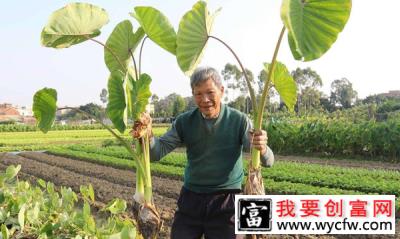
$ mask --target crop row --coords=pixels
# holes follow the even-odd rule
[[[367,193],[372,193],[389,194],[400,195],[400,185],[399,180],[376,180],[371,178],[363,177],[351,177],[351,175],[344,175],[340,176],[336,175],[332,175],[324,173],[310,173],[306,171],[301,170],[301,166],[297,171],[284,171],[273,169],[268,169],[264,170],[262,174],[264,178],[269,178],[278,181],[288,181],[302,183],[316,186],[336,188],[359,191]]]
[[[49,146],[57,144],[85,143],[97,144],[101,144],[103,140],[108,140],[115,141],[113,136],[106,130],[80,130],[58,131],[49,131],[46,135],[41,132],[18,132],[0,133],[0,151],[15,151],[21,148],[26,149],[39,145],[43,147],[37,147],[37,149],[48,149]],[[154,134],[159,135],[163,134],[167,129],[166,127],[158,127],[153,129]],[[123,135],[126,139],[130,138],[128,130]]]
[[[64,156],[87,161],[123,169],[130,168],[135,169],[134,162],[131,160],[118,158],[94,153],[90,153],[68,150],[59,148],[50,150],[49,153],[57,155]],[[267,186],[266,189],[270,191],[288,194],[289,193],[300,193],[302,189],[303,194],[322,192],[320,187],[298,183],[284,182],[275,181],[271,179],[265,179],[264,181]],[[184,167],[175,165],[163,164],[160,162],[165,161],[167,162],[172,161],[176,161],[176,156],[180,153],[173,153],[168,155],[159,162],[152,162],[151,169],[153,174],[182,180],[184,172]],[[327,188],[322,189],[330,194],[361,194],[361,192],[346,190]],[[177,156],[181,159],[185,158]]]
[[[368,192],[375,188],[379,183],[391,185],[389,187],[400,189],[400,185],[398,185],[400,181],[400,171],[378,170],[371,170],[359,168],[356,169],[333,166],[320,165],[316,164],[309,164],[289,162],[277,162],[274,167],[264,169],[265,173],[265,177],[273,178],[278,181],[287,181],[292,179],[300,182],[309,184],[333,187],[338,187],[347,186],[347,189],[355,189]],[[131,159],[129,154],[123,147],[111,147],[101,148],[88,145],[71,145],[66,148],[71,150],[78,151],[101,154],[120,158]],[[170,164],[183,167],[186,163],[186,157],[182,154],[174,154],[174,157],[169,157],[160,161],[161,164]],[[365,183],[355,179],[362,179],[361,181],[366,181],[371,182],[370,186],[366,183]],[[362,183],[364,187],[360,186]]]
[[[33,125],[12,124],[3,124],[5,125],[0,125],[0,132],[24,132],[39,131],[39,129],[37,126]],[[52,131],[67,130],[88,130],[103,129],[103,126],[100,124],[92,124],[90,125],[53,125],[51,128]]]
[[[135,168],[135,162],[132,160],[109,156],[95,153],[91,153],[79,151],[74,151],[66,149],[60,148],[54,148],[48,151],[48,152],[55,155],[63,156],[86,161],[100,164],[117,168],[124,169],[130,168],[133,169]],[[183,168],[181,167],[170,165],[164,165],[157,163],[152,163],[151,170],[156,175],[167,176],[176,179],[182,179],[183,175]],[[165,157],[168,158],[172,158],[176,155],[171,154]]]
[[[100,124],[92,124],[88,125],[54,125],[51,127],[51,131],[56,131],[75,130],[93,130],[104,129],[104,127]],[[33,125],[10,124],[8,124],[0,125],[0,132],[26,132],[39,131],[39,129],[37,126]],[[169,124],[152,124],[153,128],[160,127],[168,127],[171,125]]]
[[[275,194],[280,194],[315,195],[357,195],[366,194],[364,192],[353,190],[346,190],[338,188],[333,188],[288,181],[276,181],[271,178],[264,178],[264,182],[266,193]],[[104,155],[95,153],[90,153],[79,151],[74,151],[61,148],[50,150],[49,152],[56,155],[65,156],[78,159],[123,169],[130,168],[134,169],[134,163],[132,160]],[[176,179],[182,179],[184,171],[184,162],[187,158],[181,153],[171,153],[158,162],[152,162],[151,170],[153,175],[163,176]],[[396,198],[396,211],[400,213],[400,200]],[[375,194],[375,192],[370,192],[371,194]],[[266,169],[264,169],[264,175]]]
[[[40,138],[44,139],[67,138],[88,138],[99,137],[112,136],[107,130],[103,129],[96,130],[79,130],[57,131],[50,131],[45,134],[39,131],[35,132],[4,132],[0,134],[1,138],[7,140],[28,139],[33,138],[37,139]],[[165,127],[160,127],[152,129],[155,135],[159,135],[165,132],[167,128]],[[129,136],[129,132],[127,129],[123,135],[125,136]]]
[[[269,170],[273,169],[263,169],[264,181],[267,191],[272,193],[289,194],[324,194],[329,195],[340,194],[345,195],[358,194],[373,193],[371,194],[379,193],[375,188],[367,192],[356,190],[349,190],[341,188],[340,185],[334,185],[338,187],[330,187],[322,185],[313,185],[308,183],[304,183],[288,178],[284,181],[280,178],[267,177]],[[95,153],[91,153],[80,151],[75,151],[67,149],[59,149],[50,150],[50,153],[70,157],[81,159],[120,168],[134,168],[134,163],[132,160]],[[151,168],[153,174],[170,177],[177,179],[181,179],[183,177],[185,156],[181,153],[171,153],[158,162],[153,162]],[[292,173],[292,177],[296,178],[296,173]],[[384,193],[390,193],[389,191]]]
[[[276,153],[295,154],[313,153],[352,157],[357,156],[367,156],[371,157],[382,156],[396,160],[400,160],[400,127],[400,121],[377,122],[367,121],[360,123],[356,123],[340,120],[320,120],[306,120],[295,123],[284,120],[272,121],[265,126],[269,136],[269,143]]]

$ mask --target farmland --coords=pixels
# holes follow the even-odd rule
[[[92,184],[95,190],[97,201],[106,202],[116,197],[124,199],[128,202],[128,207],[131,206],[135,182],[134,163],[124,148],[115,144],[103,144],[111,139],[104,130],[89,130],[77,131],[72,130],[68,131],[49,131],[48,138],[37,132],[1,133],[0,139],[4,145],[2,151],[14,151],[22,149],[47,150],[46,153],[24,151],[18,154],[7,154],[0,163],[0,168],[4,169],[7,165],[16,164],[22,165],[22,170],[21,178],[32,180],[38,178],[53,182],[56,186],[68,186],[78,193],[80,185]],[[400,165],[396,164],[372,161],[323,159],[309,157],[287,156],[277,156],[275,165],[271,168],[264,168],[262,172],[267,193],[272,194],[390,194],[400,195]],[[168,236],[182,181],[186,157],[183,149],[178,149],[158,162],[153,162],[151,166],[154,185],[154,199],[160,210],[162,218],[165,222],[160,237],[164,238]],[[400,217],[400,203],[396,200],[396,209],[397,217]],[[155,128],[156,134],[162,134],[167,128]],[[245,158],[250,157],[246,153]]]
[[[132,205],[135,183],[135,165],[129,153],[113,139],[108,131],[100,129],[82,129],[66,128],[69,130],[56,130],[50,131],[46,134],[30,129],[23,132],[0,132],[0,152],[22,152],[18,154],[7,154],[0,164],[1,169],[12,164],[18,164],[22,165],[20,177],[31,181],[38,178],[53,182],[57,186],[71,187],[73,191],[79,192],[80,186],[90,184],[94,187],[97,200],[105,203],[115,198],[121,198],[127,201],[129,209]],[[263,168],[262,173],[267,194],[324,194],[328,195],[379,194],[389,194],[400,195],[400,164],[385,162],[380,159],[368,157],[368,161],[356,160],[277,155],[275,165],[271,168]],[[176,205],[176,201],[181,187],[186,159],[184,148],[179,148],[160,161],[152,163],[151,167],[154,185],[154,199],[165,222],[160,237],[167,239]],[[274,149],[288,148],[274,141],[280,134],[283,138],[288,137],[282,130],[279,122],[269,126],[270,146]],[[160,135],[167,131],[168,125],[153,128],[154,135]],[[292,142],[294,147],[301,152],[301,147],[293,141],[287,140],[286,144]],[[400,217],[400,204],[397,199],[396,204],[397,217]],[[306,126],[302,126],[303,133],[298,132],[294,135],[314,135],[305,133]],[[123,137],[129,139],[129,134],[127,130]],[[312,137],[307,142],[317,142]],[[251,157],[245,153],[245,159]],[[36,152],[46,150],[46,153]],[[299,141],[306,142],[300,138]],[[319,128],[328,128],[324,126]]]
[[[242,194],[257,195],[299,195],[372,195],[396,195],[396,202],[377,200],[370,202],[356,200],[345,203],[345,216],[329,215],[331,205],[337,213],[343,212],[342,201],[324,203],[312,200],[303,200],[300,205],[287,200],[278,202],[278,208],[291,212],[327,209],[326,216],[346,220],[346,216],[355,218],[369,216],[396,217],[396,235],[385,236],[373,235],[366,238],[400,238],[400,92],[395,85],[387,85],[389,92],[359,99],[365,92],[353,90],[351,67],[345,68],[335,61],[328,63],[335,72],[335,80],[328,72],[324,72],[331,82],[330,93],[321,91],[324,82],[319,74],[309,67],[290,69],[281,61],[290,50],[293,60],[307,62],[319,59],[330,49],[344,30],[352,11],[352,0],[334,1],[306,1],[284,0],[280,8],[281,27],[271,58],[264,59],[270,52],[251,42],[240,42],[246,49],[246,55],[222,36],[238,39],[235,35],[213,31],[217,11],[209,10],[207,1],[199,0],[180,17],[178,28],[172,25],[177,19],[174,11],[166,15],[153,6],[135,6],[130,14],[134,18],[122,20],[115,25],[106,8],[88,3],[69,3],[50,14],[46,24],[31,29],[42,29],[39,42],[44,47],[74,52],[68,48],[86,42],[96,46],[103,55],[79,52],[74,59],[76,66],[71,67],[55,58],[50,65],[39,61],[29,78],[43,79],[45,84],[33,94],[32,108],[14,106],[9,103],[0,104],[0,207],[0,239],[19,238],[169,238],[178,196],[184,226],[207,239],[212,228],[220,235],[224,229],[232,235],[232,227],[216,228],[222,214],[233,222],[231,201],[217,199],[228,185],[242,186]],[[172,70],[168,62],[143,46],[147,38],[173,56],[181,72],[190,77],[191,97],[182,97],[174,92],[162,99],[153,90],[162,88],[162,95],[172,90],[181,91],[181,83],[173,83],[173,74],[159,74],[164,66]],[[176,122],[176,134],[170,130],[171,142],[161,140],[163,146],[175,150],[159,162],[151,162],[152,137],[164,134],[170,125],[152,125],[152,118],[155,123]],[[227,63],[222,71],[209,67],[199,67],[210,46],[215,60],[226,60],[209,41],[219,42],[234,57],[235,63]],[[238,210],[242,216],[248,208],[250,218],[245,218],[251,234],[269,212],[279,212],[275,206],[251,204],[246,210]],[[100,93],[101,106],[94,103],[81,104],[100,84],[87,81],[89,88],[82,87],[82,79],[107,78],[107,83]],[[276,35],[263,19],[262,24],[250,23],[256,31],[236,31],[250,40]],[[199,202],[182,196],[182,180],[185,176],[185,183],[219,195],[199,195]],[[261,167],[260,152],[265,152],[267,142],[277,156],[272,168]],[[258,77],[245,67],[243,55],[256,61],[261,69]],[[57,73],[56,80],[73,85],[73,94],[67,92],[68,86],[50,83],[44,73]],[[90,69],[96,58],[104,60],[106,71]],[[258,12],[254,4],[244,4],[251,9],[241,12],[264,16],[274,15]],[[3,91],[14,96],[25,95],[11,91],[13,73]],[[199,215],[193,216],[192,208],[183,213],[187,202],[192,202],[195,208],[201,208]],[[304,238],[349,238],[349,235],[317,236],[305,234]],[[241,147],[246,144],[250,141],[251,152],[242,154]],[[263,52],[263,60],[253,57],[249,51]],[[223,104],[247,113],[248,119],[227,107]],[[300,238],[299,234],[279,236],[267,238]],[[173,227],[185,236],[173,236],[187,238],[186,230]],[[345,50],[345,54],[334,59],[347,59],[350,51]],[[368,76],[353,78],[368,83]],[[114,30],[102,28],[112,21]],[[197,106],[192,114],[179,115]],[[75,73],[69,80],[61,79],[69,73]],[[355,229],[356,233],[366,232],[366,227]],[[237,29],[251,25],[242,21]],[[201,219],[200,223],[192,224],[189,219]],[[242,184],[237,180],[239,175],[246,177]],[[350,238],[365,238],[365,235],[355,235]],[[261,45],[271,45],[264,38]],[[300,217],[319,216],[306,213]],[[29,41],[33,37],[18,37]],[[18,86],[30,85],[20,81]],[[60,72],[54,67],[63,65]],[[372,59],[381,59],[371,54]]]
[[[94,144],[100,144],[106,140],[114,140],[113,136],[106,130],[102,129],[97,129],[93,130],[75,130],[53,131],[48,132],[50,133],[44,134],[40,131],[26,132],[0,132],[0,152],[6,152],[24,150],[42,150],[50,148],[56,145],[77,143],[81,144],[85,144],[89,143]],[[166,131],[168,127],[155,127],[153,130],[155,135],[160,135]],[[122,137],[129,138],[128,131]]]

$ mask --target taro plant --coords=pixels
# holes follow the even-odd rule
[[[91,185],[80,187],[80,197],[70,188],[61,187],[57,190],[53,183],[39,179],[33,184],[18,179],[18,173],[21,169],[21,165],[9,165],[6,170],[0,172],[0,219],[1,231],[0,238],[4,239],[15,238],[128,238],[132,238],[135,234],[135,228],[134,221],[126,216],[126,201],[119,199],[115,199],[104,206],[100,206],[100,212],[92,211],[93,206],[97,204],[95,200],[94,191]]]
[[[110,72],[108,80],[108,102],[106,110],[107,115],[111,120],[115,128],[122,134],[129,126],[128,120],[133,120],[132,131],[133,142],[124,139],[113,129],[94,116],[75,108],[69,108],[78,111],[96,120],[106,128],[128,150],[135,162],[136,170],[136,191],[134,197],[134,212],[138,225],[140,234],[145,238],[155,238],[160,230],[162,223],[161,218],[153,202],[150,164],[149,143],[150,132],[147,127],[149,122],[140,122],[140,116],[144,111],[151,93],[149,87],[151,80],[150,76],[141,72],[141,58],[144,41],[149,38],[166,50],[175,55],[176,43],[176,33],[166,17],[157,10],[149,7],[137,7],[131,15],[137,19],[141,26],[134,30],[132,24],[128,19],[118,23],[104,44],[94,38],[100,35],[100,30],[108,21],[108,16],[105,10],[93,5],[85,3],[71,3],[56,11],[51,15],[47,24],[42,30],[41,39],[42,46],[56,48],[66,48],[85,41],[91,41],[102,46],[104,50],[104,61]],[[61,109],[56,107],[57,95],[56,89],[44,88],[34,95],[33,111],[38,123],[38,127],[45,133],[51,128],[55,118],[56,111]],[[138,63],[135,59],[135,49],[141,44]]]
[[[182,71],[190,75],[201,60],[204,50],[209,39],[217,40],[229,49],[236,59],[240,67],[248,88],[252,104],[252,116],[255,131],[261,129],[266,100],[270,89],[274,87],[280,95],[289,110],[293,110],[296,100],[296,85],[286,66],[277,60],[278,52],[286,30],[289,44],[294,59],[304,61],[311,61],[319,58],[327,51],[336,40],[338,35],[343,29],[349,17],[351,9],[351,0],[283,0],[281,7],[281,18],[283,22],[283,26],[279,36],[271,62],[264,64],[265,77],[263,92],[257,103],[254,89],[242,63],[237,55],[227,43],[211,34],[212,25],[216,14],[219,10],[212,14],[208,11],[206,2],[199,1],[182,17],[177,34],[177,42],[176,55],[178,63]],[[251,162],[248,168],[248,175],[244,190],[245,194],[265,194],[260,167],[260,151],[253,149],[251,155]]]
[[[104,125],[126,148],[135,160],[136,164],[137,179],[135,201],[139,206],[138,220],[139,230],[145,238],[154,238],[162,222],[153,204],[149,159],[149,150],[147,122],[137,121],[144,110],[150,95],[149,86],[151,79],[149,75],[141,73],[141,58],[144,41],[149,38],[161,47],[177,57],[178,65],[189,76],[200,62],[207,43],[210,38],[218,41],[228,48],[237,60],[243,73],[245,68],[236,54],[228,44],[211,34],[212,25],[217,12],[210,14],[205,1],[198,1],[181,19],[177,34],[163,13],[152,7],[136,7],[131,15],[139,22],[140,26],[135,32],[129,20],[125,20],[117,25],[105,44],[95,39],[100,33],[100,28],[108,22],[107,13],[102,9],[92,5],[83,3],[72,3],[52,14],[42,33],[42,44],[47,47],[64,48],[89,40],[99,44],[104,48],[104,58],[110,73],[108,81],[109,101],[107,107],[107,114],[118,131],[123,132],[128,126],[128,118],[135,121],[135,129],[142,129],[132,133],[135,139],[135,149],[108,126]],[[278,51],[286,29],[288,32],[288,42],[293,55],[296,60],[310,61],[318,58],[324,54],[336,40],[338,33],[342,31],[349,17],[351,6],[351,0],[282,0],[281,15],[284,25],[280,33],[271,62],[263,64],[266,75],[262,96],[257,103],[255,93],[247,74],[244,75],[252,102],[254,126],[255,130],[261,129],[264,110],[268,92],[273,86],[278,92],[288,108],[292,110],[296,100],[296,85],[285,65],[277,61]],[[54,89],[45,88],[35,94],[33,107],[40,129],[45,132],[49,130],[55,118],[57,93]],[[245,188],[245,194],[264,194],[264,189],[260,168],[260,153],[256,150],[252,150],[252,156]],[[140,42],[139,62],[136,64],[134,53]]]

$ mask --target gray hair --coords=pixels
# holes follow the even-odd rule
[[[190,79],[190,84],[193,92],[194,87],[199,85],[200,83],[204,82],[209,79],[213,80],[216,86],[221,87],[222,87],[221,77],[220,76],[218,72],[214,68],[210,67],[198,67],[191,76]]]

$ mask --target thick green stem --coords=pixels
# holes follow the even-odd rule
[[[149,36],[145,36],[141,44],[139,55],[139,74],[141,74],[141,67],[142,53],[144,45],[145,42],[148,37]]]
[[[135,199],[138,201],[138,203],[142,203],[142,197],[144,200],[144,183],[143,176],[139,173],[137,171],[136,176],[136,189],[135,193],[138,198]]]
[[[144,193],[145,201],[146,204],[151,205],[152,203],[152,186],[151,173],[150,162],[150,158],[149,149],[150,151],[149,136],[147,132],[144,137],[144,142],[142,142],[144,150],[143,155],[144,155],[144,159],[145,175],[144,175],[146,182],[144,189]]]
[[[260,130],[262,126],[262,122],[264,110],[269,89],[269,85],[275,66],[277,57],[282,39],[285,31],[285,27],[283,27],[280,33],[275,49],[274,53],[265,83],[261,98],[258,107],[259,107],[257,111],[257,116],[254,120],[254,129],[256,130]],[[260,153],[257,149],[253,149],[251,155],[251,166],[254,168],[259,168],[260,166]]]
[[[138,73],[137,68],[136,62],[132,51],[130,49],[129,51],[134,65],[135,76],[137,81],[139,78],[139,74],[141,73]]]
[[[212,36],[208,36],[218,41],[228,48],[235,58],[239,64],[243,73],[247,86],[248,87],[252,103],[253,113],[253,116],[257,116],[254,113],[255,111],[256,113],[257,105],[256,99],[255,95],[254,90],[248,77],[246,73],[246,71],[242,63],[237,55],[230,46],[220,39],[216,37]]]
[[[95,39],[91,38],[90,38],[87,36],[88,39],[101,45],[108,51],[110,52],[120,65],[125,71],[127,71],[126,66],[122,63],[120,59],[108,46],[101,42]]]
[[[117,139],[129,152],[133,158],[136,165],[136,169],[142,174],[145,175],[145,172],[143,164],[140,161],[136,154],[133,150],[129,142],[128,142],[123,138],[116,133],[108,126],[103,123],[102,120],[97,117],[86,112],[77,108],[71,107],[64,107],[62,108],[58,108],[57,110],[69,109],[77,111],[95,120],[99,123],[110,132],[113,136],[117,138]],[[145,184],[148,182],[144,181]]]
[[[142,203],[144,200],[144,185],[143,174],[139,173],[141,172],[136,172],[136,190],[135,194],[136,198],[135,199],[138,203]],[[141,158],[142,153],[141,146],[138,140],[135,140],[135,146],[139,156],[139,158],[143,164],[142,156]]]

